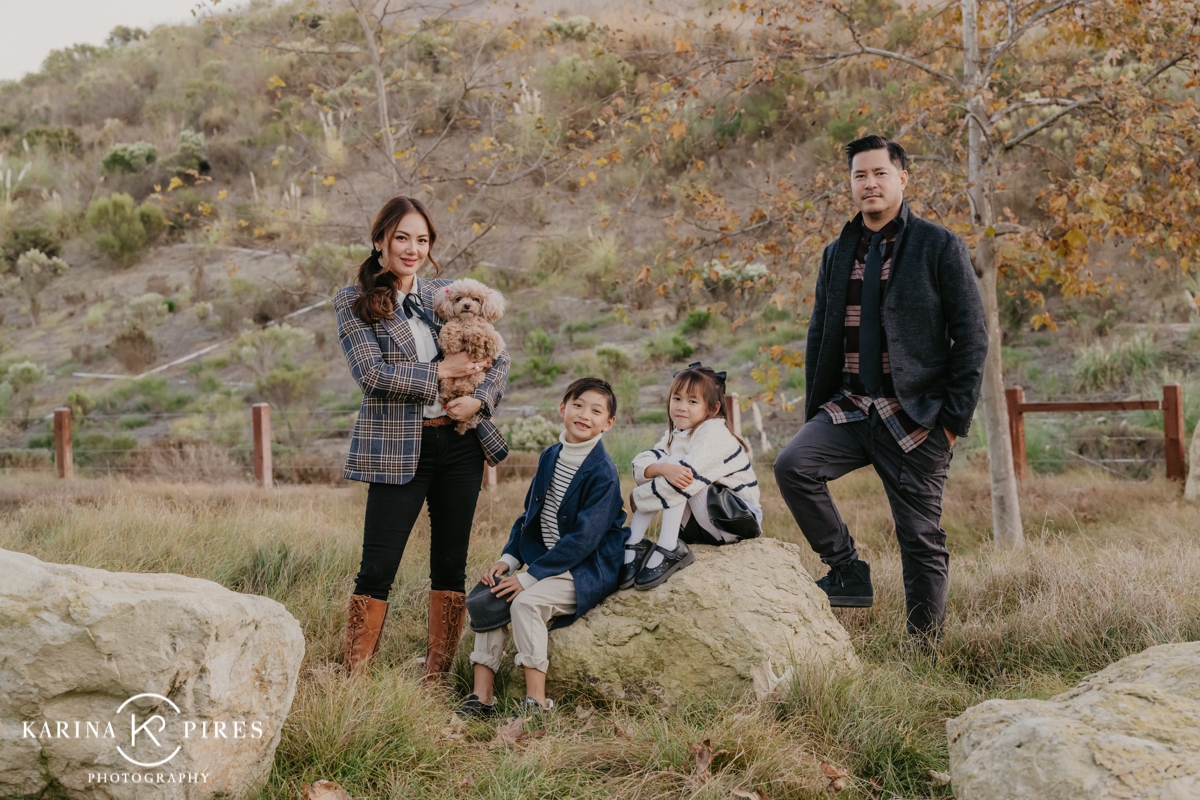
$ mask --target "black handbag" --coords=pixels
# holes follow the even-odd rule
[[[756,538],[761,535],[761,529],[756,516],[748,503],[728,487],[715,484],[710,486],[707,491],[706,502],[707,511],[713,526],[722,532],[740,540]],[[693,514],[681,533],[681,539],[687,544],[700,544],[719,545],[731,543],[725,540],[719,540],[701,526]]]

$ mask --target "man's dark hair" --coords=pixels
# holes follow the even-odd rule
[[[590,390],[606,395],[608,399],[609,415],[610,419],[616,416],[617,408],[617,402],[614,391],[609,383],[601,378],[587,377],[576,380],[568,386],[563,398],[564,403],[577,399]]]
[[[850,142],[846,147],[846,151],[848,167],[852,169],[854,157],[860,153],[873,150],[887,149],[891,162],[905,172],[908,168],[908,157],[902,146],[885,137],[877,135],[871,135]]]

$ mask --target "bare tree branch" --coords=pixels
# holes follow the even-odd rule
[[[1081,107],[1097,103],[1098,97],[1089,97],[1075,102],[1061,110],[1037,125],[1028,129],[1012,139],[1006,141],[1001,144],[1002,151],[1007,151],[1017,146],[1032,136],[1053,125],[1062,118]]]
[[[864,55],[872,55],[882,58],[898,61],[922,70],[938,78],[957,85],[958,80],[954,75],[931,66],[917,59],[896,52],[860,45],[858,49],[839,53],[819,54],[814,57],[822,62],[822,67],[837,61]]]
[[[1067,106],[1077,101],[1072,98],[1062,98],[1052,97],[1050,98],[1040,98],[1016,102],[994,113],[989,119],[989,123],[994,125],[1005,117],[1021,109],[1029,107],[1046,106]]]
[[[1195,56],[1195,52],[1185,52],[1166,62],[1156,69],[1149,75],[1139,82],[1144,86],[1150,83],[1162,74],[1180,63]]]
[[[1046,17],[1068,6],[1093,4],[1097,0],[1058,0],[1060,1],[1041,8],[1032,14],[1014,31],[1011,27],[1020,11],[1013,10],[1010,1],[1008,5],[1009,23],[1010,27],[1008,37],[1003,41],[993,46],[985,66],[982,71],[984,75],[990,75],[1000,58],[1020,40],[1033,27]]]

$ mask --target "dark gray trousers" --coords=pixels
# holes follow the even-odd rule
[[[942,498],[952,452],[944,430],[939,425],[916,450],[905,454],[874,410],[869,421],[835,424],[823,410],[803,426],[778,455],[773,468],[781,494],[813,550],[831,567],[840,567],[858,558],[853,538],[830,496],[827,482],[870,464],[882,480],[891,508],[901,555],[909,633],[937,634],[944,621],[948,588],[949,560],[945,531],[940,528]]]

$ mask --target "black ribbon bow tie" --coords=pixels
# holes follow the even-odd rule
[[[714,371],[714,374],[720,382],[723,390],[725,386],[727,378],[727,371],[722,371],[718,372]],[[687,369],[703,368],[702,362],[693,362],[688,365]],[[677,377],[680,371],[676,371],[672,377]]]
[[[410,319],[415,315],[427,325],[433,333],[435,346],[438,352],[434,361],[440,361],[444,356],[438,338],[442,326],[437,323],[423,308],[415,294],[409,293],[404,298],[402,305],[406,318]]]

